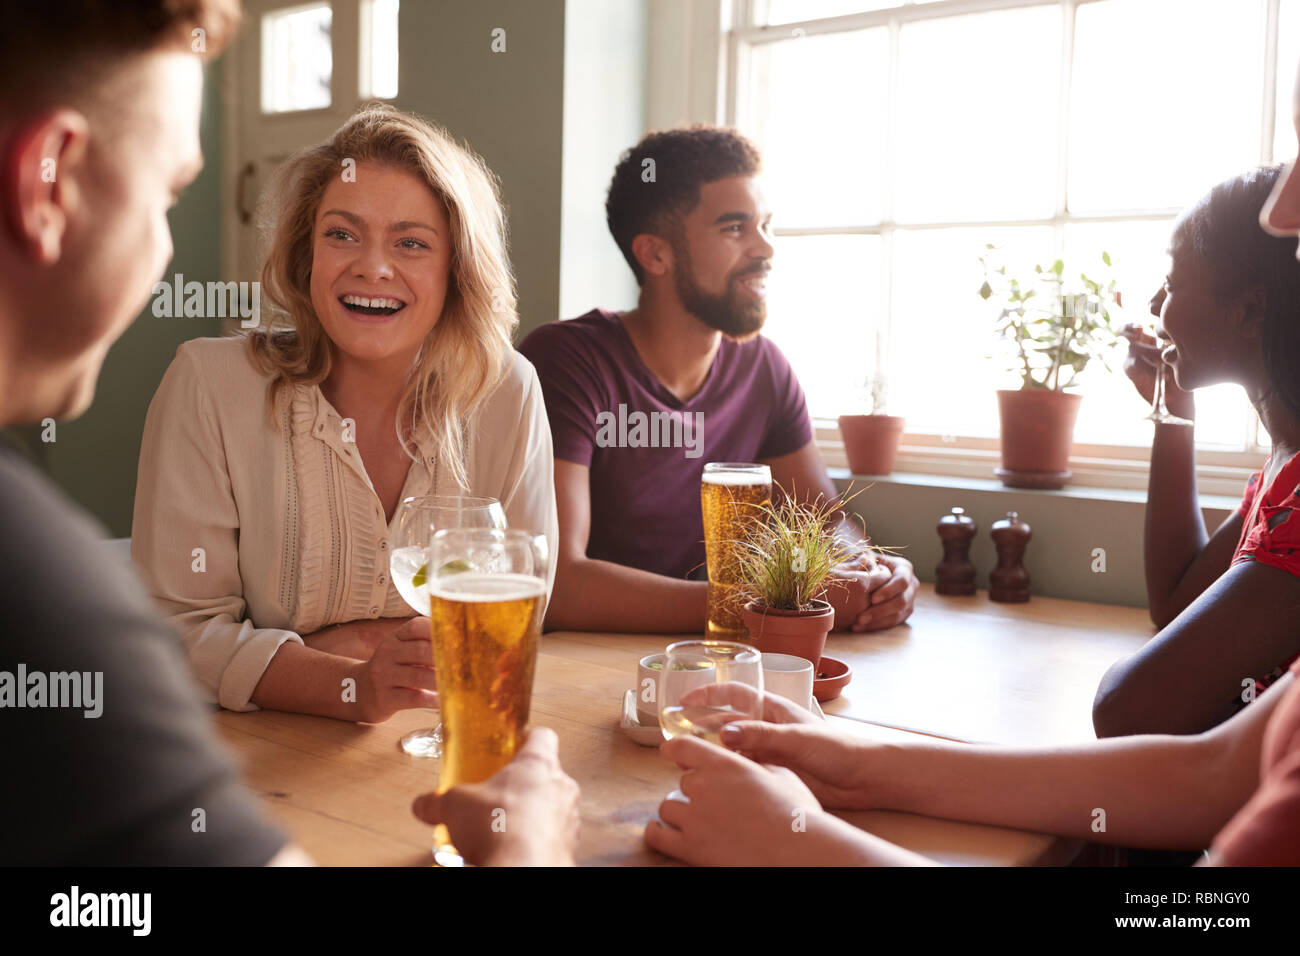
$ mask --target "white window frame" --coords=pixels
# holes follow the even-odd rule
[[[1068,155],[1066,144],[1076,9],[1102,0],[939,0],[823,19],[756,27],[753,13],[764,0],[658,0],[650,5],[651,28],[649,128],[662,128],[688,122],[704,122],[746,128],[742,90],[748,76],[750,51],[757,46],[790,38],[798,30],[803,37],[885,26],[890,32],[891,86],[896,82],[899,36],[902,25],[924,20],[1035,6],[1059,6],[1063,18],[1055,214],[1045,219],[903,224],[902,228],[1044,226],[1053,228],[1056,257],[1063,252],[1065,224],[1173,219],[1181,209],[1111,210],[1099,213],[1072,213],[1067,209]],[[987,479],[998,464],[998,439],[909,431],[904,433],[895,471]],[[1146,489],[1149,466],[1149,446],[1074,444],[1071,456],[1072,484],[1105,488]],[[1260,466],[1269,449],[1258,443],[1254,423],[1243,422],[1240,448],[1198,444],[1197,469],[1201,493],[1240,496],[1245,479]],[[1265,59],[1260,163],[1271,160],[1276,109],[1278,19],[1281,0],[1266,0]],[[878,235],[882,241],[882,278],[889,284],[895,230],[891,200],[888,195],[880,224],[846,227],[774,228],[777,236]],[[815,419],[816,440],[829,467],[847,467],[837,424],[833,419]],[[885,130],[886,150],[893,131]]]

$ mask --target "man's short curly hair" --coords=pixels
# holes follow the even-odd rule
[[[680,220],[698,205],[702,185],[733,176],[752,176],[761,171],[761,156],[754,144],[735,130],[705,124],[649,133],[635,146],[623,153],[610,183],[606,204],[607,223],[613,237],[640,284],[644,281],[644,273],[632,250],[632,242],[637,235],[648,233],[667,236],[680,226]]]

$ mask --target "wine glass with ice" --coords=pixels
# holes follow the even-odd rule
[[[500,502],[496,498],[468,496],[423,496],[405,498],[399,507],[390,541],[390,572],[397,590],[416,613],[427,617],[430,613],[428,554],[429,543],[435,531],[452,528],[506,528],[506,519]],[[420,757],[437,757],[441,755],[441,725],[411,732],[401,739],[401,749],[409,755]]]

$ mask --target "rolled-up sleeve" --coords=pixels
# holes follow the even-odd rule
[[[269,662],[283,643],[303,640],[291,630],[257,627],[246,618],[246,605],[239,565],[239,516],[228,472],[223,436],[202,371],[193,354],[182,346],[163,378],[147,413],[139,464],[132,529],[132,558],[163,613],[181,636],[195,674],[211,701],[236,712],[258,709],[249,701]]]

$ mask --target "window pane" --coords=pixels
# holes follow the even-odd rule
[[[1278,28],[1277,86],[1274,138],[1272,154],[1273,162],[1289,161],[1297,156],[1297,137],[1293,117],[1293,97],[1300,58],[1300,0],[1282,0]]]
[[[1167,248],[1174,220],[1151,222],[1069,224],[1065,231],[1065,259],[1069,274],[1088,272],[1104,250],[1112,256],[1113,273],[1124,300],[1116,325],[1131,321],[1143,324],[1157,320],[1149,311],[1149,301],[1162,283],[1168,268]],[[1122,371],[1125,348],[1121,344],[1108,359],[1112,371],[1095,361],[1077,379],[1083,400],[1075,435],[1080,443],[1150,446],[1153,425],[1144,420],[1151,410]],[[1197,390],[1196,442],[1242,449],[1252,433],[1253,412],[1240,386],[1224,385]]]
[[[1069,206],[1072,211],[1179,208],[1196,200],[1214,184],[1259,162],[1261,128],[1263,7],[1259,0],[1129,0],[1086,4],[1077,10],[1069,140]]]
[[[875,366],[875,325],[883,314],[880,287],[880,237],[873,236],[779,237],[768,286],[768,320],[764,331],[786,354],[806,393],[812,415],[832,417],[855,408],[860,396],[857,387]]]
[[[1149,301],[1161,286],[1169,266],[1167,251],[1173,224],[1171,220],[1066,225],[1064,255],[1068,277],[1083,272],[1096,279],[1106,272],[1100,258],[1104,251],[1111,256],[1113,268],[1109,271],[1123,297],[1123,307],[1112,314],[1118,328],[1129,322],[1143,324],[1156,321],[1149,308]],[[1122,370],[1126,346],[1120,342],[1106,357],[1110,370],[1096,360],[1077,377],[1077,391],[1084,396],[1074,437],[1080,443],[1150,445],[1153,426],[1144,420],[1151,405],[1143,400]]]
[[[1033,265],[1054,259],[1051,227],[1001,228],[969,228],[902,230],[895,234],[889,372],[892,413],[906,416],[908,429],[944,434],[995,437],[998,431],[996,389],[1019,387],[1019,376],[1006,370],[1005,353],[993,326],[997,310],[977,296],[984,277],[978,258],[987,243],[1001,244],[1009,272],[1032,273]]]
[[[880,130],[885,127],[888,78],[888,32],[883,28],[825,37],[806,37],[767,45],[754,51],[749,125],[763,152],[767,197],[779,226],[863,224],[880,221],[884,167]],[[851,112],[844,108],[849,100],[855,105]]]
[[[983,219],[1047,218],[1053,214],[1057,163],[1055,115],[1058,111],[1061,9],[1054,5],[904,24],[900,36],[899,93],[896,115],[896,219],[905,222],[938,222]]]
[[[756,20],[759,25],[789,23],[903,6],[904,0],[768,0],[767,13],[764,17],[760,8],[756,12]]]
[[[398,93],[398,36],[399,0],[364,0],[362,8],[360,95],[364,98],[374,98],[393,99]]]
[[[330,87],[332,68],[331,30],[332,10],[328,3],[268,13],[262,19],[262,111],[266,113],[323,108],[328,107],[331,101]]]

